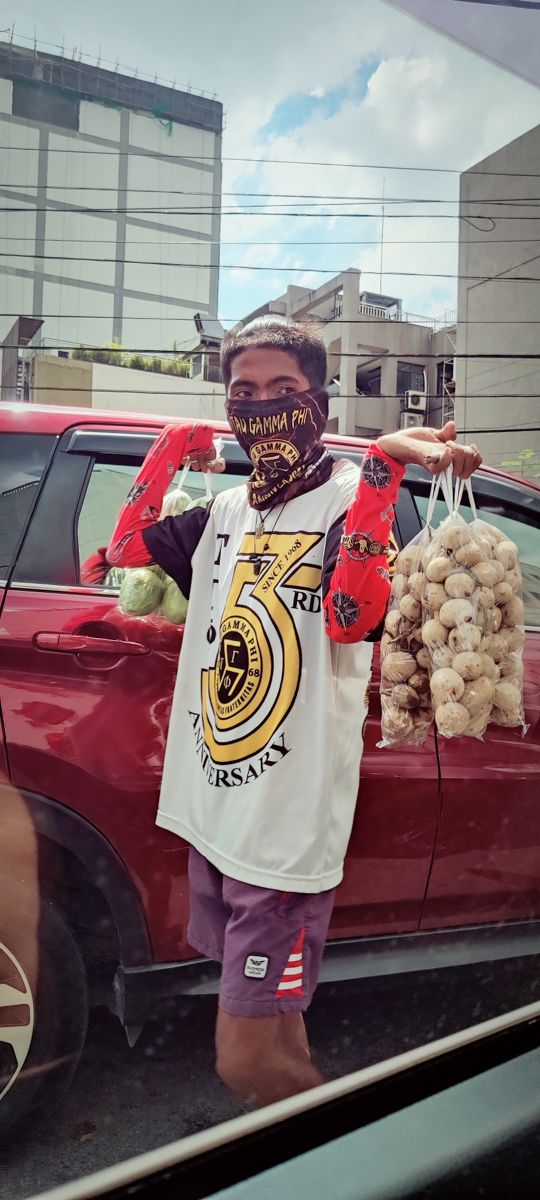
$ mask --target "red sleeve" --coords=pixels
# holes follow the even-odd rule
[[[389,556],[392,524],[399,486],[404,474],[404,467],[383,452],[375,443],[370,446],[364,459],[357,494],[345,516],[344,525],[337,521],[328,532],[323,571],[323,609],[326,632],[332,640],[343,643],[354,643],[362,640],[379,625],[385,614],[390,590]]]
[[[106,558],[106,547],[101,547],[81,565],[80,573],[81,583],[89,586],[93,584],[101,584],[103,583],[110,568]]]
[[[212,448],[214,434],[212,428],[205,424],[196,423],[183,425],[170,425],[165,428],[148,453],[121,510],[106,553],[108,565],[130,567],[143,566],[153,561],[143,538],[143,531],[159,520],[164,496],[179,467],[188,455],[201,453]]]

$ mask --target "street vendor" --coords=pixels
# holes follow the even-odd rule
[[[346,459],[335,459],[322,439],[328,416],[326,351],[318,328],[271,315],[225,334],[221,356],[228,421],[254,468],[246,483],[220,492],[208,506],[159,520],[163,496],[184,461],[201,470],[220,471],[211,429],[203,423],[168,425],[149,452],[123,507],[105,557],[109,567],[158,564],[190,600],[171,715],[157,823],[189,842],[190,911],[189,942],[202,954],[222,964],[216,1032],[216,1068],[221,1079],[239,1095],[261,1105],[310,1088],[323,1081],[310,1056],[303,1017],[313,995],[354,816],[372,650],[388,603],[392,528],[398,489],[407,463],[416,463],[434,475],[451,465],[456,475],[467,479],[482,461],[476,446],[458,446],[453,421],[438,430],[423,427],[382,436],[368,448],[361,471]]]

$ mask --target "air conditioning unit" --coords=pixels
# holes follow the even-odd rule
[[[424,419],[423,415],[414,411],[403,411],[400,416],[400,429],[406,429],[420,426],[424,424]]]
[[[405,393],[405,407],[408,412],[420,412],[425,413],[427,408],[427,395],[426,393],[413,390],[407,390]]]

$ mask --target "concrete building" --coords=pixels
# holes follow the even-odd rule
[[[55,354],[43,352],[30,352],[26,360],[28,367],[25,378],[27,394],[24,398],[30,403],[58,405],[147,413],[177,417],[224,420],[225,416],[223,385],[206,377],[204,371],[192,378],[112,365],[105,363],[59,357]]]
[[[474,356],[456,359],[456,418],[463,435],[480,443],[486,462],[497,465],[512,463],[512,471],[540,479],[540,359],[521,357],[540,353],[540,126],[536,126],[462,174],[460,188],[460,216],[460,230],[458,316],[456,346],[459,355]]]
[[[329,431],[371,437],[410,424],[437,423],[453,415],[453,358],[455,351],[455,313],[439,319],[403,312],[401,299],[362,291],[360,270],[350,269],[312,291],[292,284],[283,295],[265,304],[245,318],[245,323],[259,315],[276,313],[297,319],[316,319],[322,323],[329,362],[330,406]]]
[[[0,293],[0,312],[15,315],[0,318],[0,344],[19,315],[43,317],[48,345],[107,344],[114,340],[132,349],[171,348],[186,337],[194,313],[217,315],[220,222],[222,105],[213,99],[63,57],[0,43]]]

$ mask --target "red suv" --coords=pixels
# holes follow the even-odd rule
[[[0,763],[2,810],[1,894],[10,901],[0,907],[0,1130],[48,1106],[72,1075],[83,1045],[89,1002],[108,1003],[132,1041],[161,998],[216,991],[217,968],[196,956],[186,940],[188,901],[186,844],[154,823],[182,629],[120,614],[114,587],[81,585],[80,564],[108,541],[119,509],[142,461],[166,421],[154,416],[22,405],[0,407]],[[491,727],[483,741],[429,739],[419,748],[379,749],[378,653],[375,649],[357,814],[331,926],[322,980],[340,980],[539,953],[540,941],[540,488],[486,467],[473,478],[478,512],[505,531],[520,547],[526,608],[525,700],[529,732]],[[412,467],[401,486],[396,516],[398,542],[407,543],[418,531],[426,508],[430,480]],[[224,442],[226,473],[213,479],[220,490],[241,483],[251,468],[227,426],[215,425]],[[365,446],[358,439],[327,438],[334,454],[360,461]],[[183,485],[195,496],[203,492],[202,477],[193,473]]]

